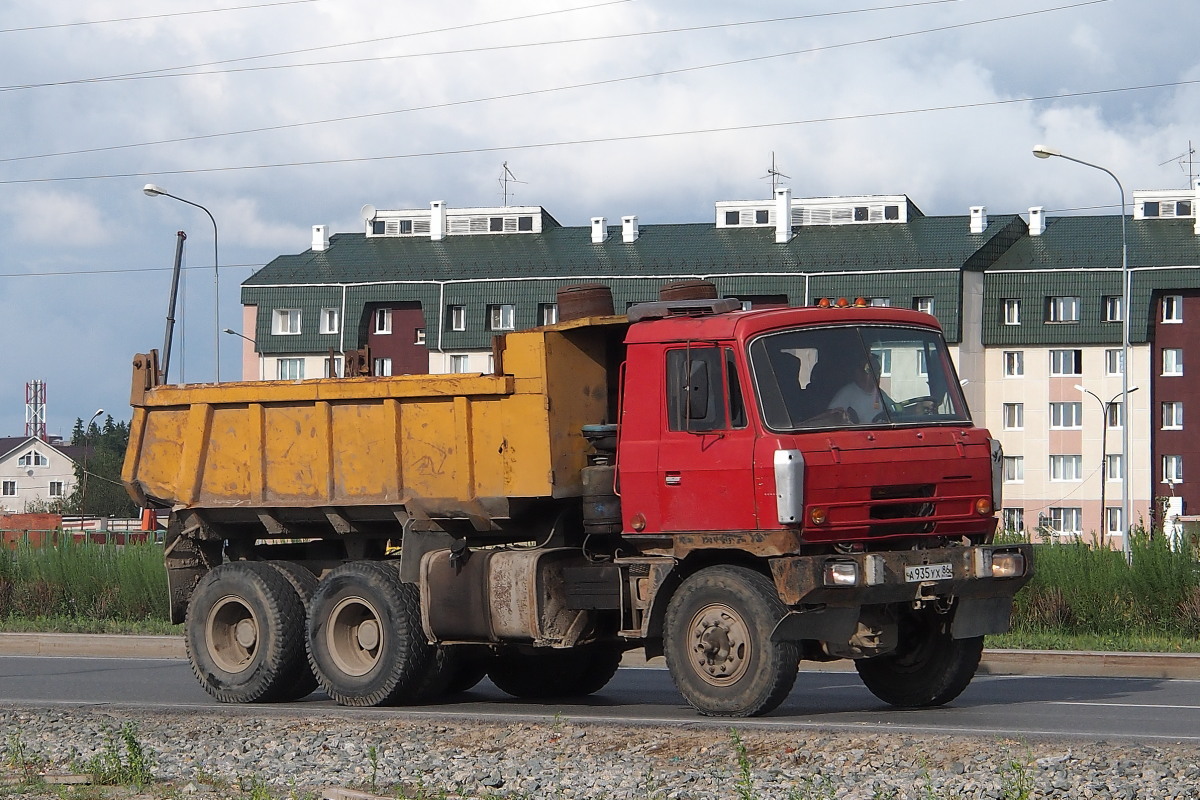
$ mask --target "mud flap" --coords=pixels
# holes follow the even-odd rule
[[[777,623],[770,636],[773,641],[817,640],[841,643],[847,642],[856,631],[860,614],[860,606],[838,607],[825,606],[806,610],[790,612]]]
[[[1010,595],[998,597],[959,598],[951,630],[951,638],[956,639],[967,639],[989,634],[1006,633],[1010,628],[1013,599]]]

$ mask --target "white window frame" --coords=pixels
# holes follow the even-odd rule
[[[1183,429],[1183,401],[1164,401],[1161,405],[1161,430],[1179,430]]]
[[[1181,376],[1184,374],[1183,367],[1183,350],[1180,348],[1164,348],[1162,351],[1162,376]]]
[[[390,335],[392,332],[392,309],[388,308],[376,308],[373,313],[373,333],[377,335]]]
[[[37,467],[44,468],[49,466],[49,459],[36,449],[32,449],[19,457],[18,462],[18,466],[25,467]]]
[[[934,303],[934,297],[930,296],[920,296],[914,298],[914,308],[919,312],[933,315]]]
[[[319,324],[319,332],[322,334],[338,334],[340,331],[340,309],[335,307],[324,307],[320,309]]]
[[[1003,479],[1005,483],[1024,483],[1023,456],[1004,456],[1003,467]]]
[[[374,357],[372,365],[372,376],[385,377],[393,375],[393,363],[391,357]]]
[[[1003,358],[1004,362],[1003,369],[1003,373],[1005,377],[1024,377],[1024,368],[1023,359],[1024,351],[1003,351]]]
[[[1051,530],[1061,536],[1082,535],[1082,509],[1078,507],[1051,507],[1047,518]]]
[[[1050,428],[1055,430],[1082,429],[1082,402],[1076,401],[1067,401],[1065,402],[1053,402],[1049,403],[1050,419]]]
[[[17,484],[15,480],[4,480],[0,482],[0,496],[11,497],[15,497],[17,494]]]
[[[276,370],[276,375],[278,380],[303,380],[305,372],[304,367],[305,363],[305,359],[301,357],[285,357],[277,359]]]
[[[1123,427],[1125,416],[1125,404],[1122,402],[1111,402],[1107,407],[1105,414],[1105,424],[1110,429],[1119,429]]]
[[[1082,456],[1074,454],[1054,454],[1049,456],[1050,464],[1049,474],[1051,482],[1080,482],[1082,478]]]
[[[323,370],[325,378],[339,378],[344,377],[344,357],[340,355],[334,355],[332,362],[332,375],[331,372],[331,360],[327,355],[323,360]]]
[[[1057,377],[1077,377],[1082,375],[1082,350],[1075,348],[1068,348],[1064,349],[1050,349],[1050,375]],[[1069,366],[1074,371],[1066,371]],[[1072,364],[1067,364],[1068,359]]]
[[[1162,455],[1162,482],[1168,484],[1179,484],[1183,482],[1183,455]]]
[[[293,335],[301,335],[302,315],[300,308],[280,308],[273,310],[272,319],[272,334],[284,336]]]
[[[426,329],[423,327],[414,328],[414,334],[413,341],[415,345],[426,345]]]
[[[64,497],[65,485],[64,481],[50,481],[48,485],[48,497]]]
[[[1001,521],[1002,529],[1006,531],[1021,532],[1025,530],[1024,517],[1025,508],[1021,507],[1006,507],[1002,509]]]
[[[488,330],[493,331],[508,331],[515,330],[515,305],[508,303],[500,303],[496,304],[489,304],[487,308],[488,312]]]
[[[449,305],[450,330],[455,331],[466,331],[466,307],[463,305]]]
[[[1068,324],[1081,322],[1081,299],[1077,296],[1054,296],[1048,298],[1046,322],[1054,324]]]
[[[1024,430],[1024,403],[1004,403],[1002,407],[1003,430]]]
[[[1122,350],[1118,348],[1105,349],[1105,367],[1106,375],[1111,376],[1118,376],[1122,374],[1123,370],[1123,360],[1124,354]]]
[[[462,374],[469,372],[469,355],[465,354],[450,354],[448,357],[448,368],[451,374]]]
[[[1122,454],[1110,454],[1105,455],[1105,465],[1106,479],[1109,481],[1121,481],[1124,477],[1124,458]]]
[[[1014,298],[1003,299],[1003,312],[1005,325],[1017,326],[1021,325],[1021,303],[1020,299]]]
[[[1106,532],[1108,536],[1119,535],[1124,535],[1123,514],[1123,508],[1119,506],[1112,506],[1105,509],[1105,520]]]
[[[1121,322],[1123,319],[1122,298],[1118,295],[1104,296],[1104,313],[1103,322]]]
[[[539,314],[540,324],[544,326],[549,325],[557,324],[558,320],[558,304],[553,302],[548,303],[541,303],[539,306]]]
[[[891,307],[891,297],[872,297],[868,299],[868,307]]]
[[[1181,324],[1183,321],[1182,307],[1183,299],[1181,295],[1166,295],[1161,298],[1162,314],[1161,320],[1163,324]]]

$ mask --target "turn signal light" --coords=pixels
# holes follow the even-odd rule
[[[976,500],[974,505],[976,513],[982,516],[987,516],[993,513],[993,507],[990,498],[985,498],[981,497]]]
[[[827,520],[827,510],[822,507],[812,507],[809,512],[809,519],[812,524],[817,525],[823,525]]]

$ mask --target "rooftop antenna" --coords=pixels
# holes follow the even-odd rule
[[[36,379],[26,384],[25,433],[26,437],[35,437],[47,442],[46,411],[46,385],[44,381]]]
[[[510,195],[509,188],[509,183],[526,183],[515,178],[508,166],[507,160],[502,165],[502,174],[499,180],[502,188],[503,206],[507,208],[509,205],[509,199]]]
[[[1195,186],[1195,161],[1194,157],[1196,152],[1190,139],[1188,143],[1188,148],[1186,152],[1170,159],[1159,164],[1160,167],[1173,162],[1179,165],[1181,171],[1185,169],[1185,161],[1188,175],[1188,188]]]
[[[776,166],[775,154],[772,150],[771,157],[771,163],[766,175],[762,179],[770,178],[772,183],[772,196],[773,198],[778,188],[780,178],[786,178],[790,180],[791,177],[779,171]]]

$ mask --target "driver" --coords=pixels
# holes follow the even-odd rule
[[[829,410],[842,411],[852,423],[869,423],[885,411],[877,380],[879,365],[878,356],[870,353],[852,373],[852,379],[834,394],[828,405]]]

